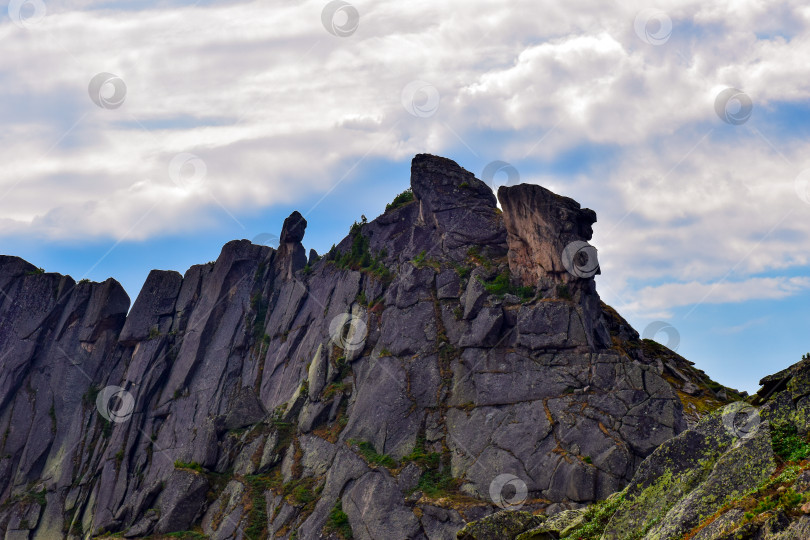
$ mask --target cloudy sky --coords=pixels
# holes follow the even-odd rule
[[[323,0],[177,1],[13,0],[0,10],[0,253],[19,255],[44,269],[97,280],[115,276],[134,298],[150,268],[186,270],[189,265],[215,259],[224,241],[279,233],[282,219],[296,208],[310,221],[304,244],[321,252],[344,236],[361,213],[373,218],[408,184],[410,158],[419,151],[445,155],[481,177],[487,164],[497,160],[511,164],[522,182],[539,183],[598,211],[594,240],[603,266],[597,289],[641,331],[669,326],[654,334],[723,383],[753,392],[760,378],[796,361],[810,349],[810,30],[810,8],[799,1],[561,2],[475,0],[327,2]],[[510,179],[503,170],[490,181],[496,185]]]

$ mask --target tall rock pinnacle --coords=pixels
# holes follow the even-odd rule
[[[284,221],[280,237],[277,263],[282,271],[282,275],[284,279],[291,279],[294,273],[303,268],[307,262],[306,252],[301,242],[304,236],[307,223],[306,219],[297,211],[293,211]]]

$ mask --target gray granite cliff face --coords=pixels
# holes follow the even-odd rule
[[[129,299],[116,281],[75,284],[71,278],[42,272],[14,257],[0,257],[0,500],[0,528],[10,538],[83,538],[107,532],[131,538],[195,528],[212,538],[339,538],[342,516],[357,538],[452,538],[465,523],[496,511],[491,490],[499,475],[511,474],[526,486],[527,507],[561,509],[600,499],[626,486],[644,458],[686,427],[680,399],[658,369],[615,348],[590,274],[565,271],[566,245],[589,240],[596,214],[534,185],[500,189],[501,212],[489,187],[450,160],[418,154],[412,163],[412,197],[368,223],[360,223],[328,254],[306,256],[302,243],[307,222],[296,212],[285,221],[278,250],[241,240],[227,243],[215,263],[193,266],[185,273],[152,271],[128,315]]]
[[[684,432],[662,444],[642,462],[628,486],[604,500],[586,507],[564,511],[550,517],[522,512],[499,512],[468,524],[457,534],[458,540],[515,540],[586,539],[623,540],[629,538],[648,540],[688,538],[698,540],[802,540],[810,537],[810,393],[810,353],[795,365],[759,381],[762,389],[748,401],[740,400],[714,410]]]

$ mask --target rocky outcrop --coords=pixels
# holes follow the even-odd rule
[[[522,285],[536,286],[545,291],[561,284],[576,283],[600,273],[596,249],[586,244],[593,236],[592,224],[596,222],[596,213],[590,209],[581,209],[580,205],[572,199],[558,195],[538,185],[522,184],[514,187],[501,186],[497,194],[504,210],[504,223],[508,233],[509,252],[508,257],[511,272]]]
[[[295,210],[283,223],[278,251],[277,264],[281,270],[280,275],[283,279],[289,280],[292,279],[296,271],[300,270],[306,265],[308,261],[305,250],[301,242],[303,240],[307,223],[303,216]]]
[[[5,432],[0,449],[0,529],[29,538],[87,537],[112,533],[131,538],[193,528],[212,538],[317,538],[352,533],[355,538],[451,538],[465,525],[505,507],[509,488],[524,493],[525,509],[560,511],[602,499],[626,486],[646,456],[687,428],[680,399],[649,356],[633,357],[614,342],[591,275],[561,278],[558,245],[570,238],[586,238],[590,215],[568,200],[521,186],[501,190],[502,214],[488,186],[450,160],[421,154],[413,159],[410,194],[373,221],[356,223],[348,236],[322,257],[306,257],[302,243],[306,222],[297,211],[284,222],[278,250],[241,240],[227,243],[215,263],[193,266],[185,273],[152,271],[128,315],[129,300],[115,281],[76,284],[68,277],[42,273],[17,258],[0,258],[0,421]],[[562,289],[525,280],[541,250]],[[536,232],[540,222],[553,242],[546,243]]]
[[[413,159],[411,173],[411,188],[418,204],[418,225],[422,225],[434,235],[441,252],[456,258],[462,258],[470,246],[482,247],[489,256],[502,256],[506,254],[506,234],[501,216],[498,214],[495,196],[487,185],[449,159],[420,153]]]
[[[522,540],[557,538],[618,540],[632,537],[645,540],[687,538],[698,540],[728,540],[737,539],[782,540],[807,538],[810,531],[810,391],[810,360],[805,360],[762,381],[763,389],[754,399],[759,407],[740,400],[713,412],[693,427],[661,445],[641,464],[629,485],[603,502],[578,510],[572,510],[546,520],[543,516],[530,516],[542,521],[508,533],[501,537]],[[482,531],[516,520],[498,514],[468,525],[458,536],[472,540],[488,538]]]
[[[129,299],[121,286],[111,279],[103,283],[77,283],[69,277],[44,272],[18,258],[2,256],[0,261],[0,420],[2,447],[0,454],[0,499],[5,502],[0,521],[0,529],[27,535],[29,528],[38,528],[42,537],[60,537],[65,503],[48,486],[69,486],[90,469],[93,438],[86,426],[99,424],[89,389],[93,381],[105,380],[115,374],[115,366],[109,362],[129,307]],[[55,534],[52,524],[59,521]]]

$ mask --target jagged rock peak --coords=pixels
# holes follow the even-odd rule
[[[306,252],[301,242],[304,236],[307,223],[306,219],[297,211],[293,211],[284,221],[280,237],[280,242],[278,251],[279,257],[277,264],[281,269],[284,279],[291,279],[294,273],[303,268],[307,262]]]
[[[474,246],[485,249],[490,257],[499,257],[506,254],[506,231],[497,210],[495,197],[491,189],[483,182],[451,160],[427,154],[418,154],[412,159],[411,186],[417,204],[416,225],[425,225],[436,232],[436,238],[431,243],[442,253],[458,260],[463,259],[468,249]]]
[[[593,235],[592,224],[597,220],[595,211],[580,206],[575,200],[558,195],[538,185],[522,184],[515,186],[501,186],[498,191],[498,198],[502,206],[509,248],[509,263],[512,274],[518,277],[522,284],[544,288],[556,283],[568,283],[582,279],[588,279],[599,272],[595,248],[583,246]]]
[[[450,159],[428,154],[418,154],[412,159],[411,176],[411,185],[415,198],[420,201],[424,209],[433,212],[445,210],[473,203],[493,208],[496,206],[496,199],[491,189],[482,181]]]
[[[297,211],[293,211],[284,221],[280,237],[280,243],[297,243],[302,241],[304,236],[307,225],[306,219]]]

